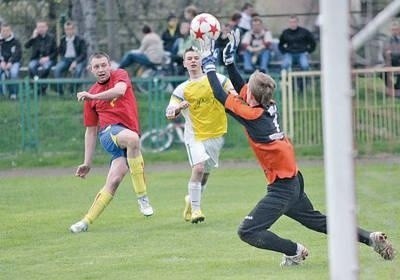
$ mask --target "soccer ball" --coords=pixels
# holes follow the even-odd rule
[[[206,37],[215,40],[219,37],[221,30],[220,24],[216,17],[210,14],[206,13],[201,13],[193,18],[190,25],[190,33],[193,38],[200,41],[205,40]]]

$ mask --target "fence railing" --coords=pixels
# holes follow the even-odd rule
[[[76,92],[80,90],[86,90],[93,81],[89,79],[67,79],[57,80],[51,79],[35,80],[25,79],[12,81],[3,81],[1,86],[16,85],[19,93],[16,101],[10,101],[4,97],[0,98],[0,129],[4,135],[0,139],[0,154],[14,153],[32,150],[51,151],[55,150],[67,151],[73,149],[82,149],[83,145],[82,112],[82,107],[76,100]],[[352,78],[354,95],[353,104],[353,116],[354,140],[357,145],[368,146],[367,151],[373,151],[374,145],[380,145],[385,149],[395,145],[400,146],[400,68],[353,69]],[[321,73],[318,71],[282,73],[281,77],[273,77],[280,81],[275,98],[278,103],[281,113],[281,122],[284,130],[292,139],[295,145],[299,147],[323,146]],[[136,91],[142,128],[142,132],[167,126],[168,122],[164,115],[165,109],[169,101],[171,90],[187,77],[150,77],[146,79],[132,79]],[[247,141],[239,124],[229,118],[229,130],[226,140],[226,148],[243,147]],[[59,96],[57,90],[61,85],[64,89],[64,96]],[[46,95],[40,95],[42,86],[47,88]]]
[[[400,67],[381,68],[359,69],[352,70],[353,100],[353,129],[355,144],[371,146],[375,144],[400,143]],[[309,71],[307,72],[283,72],[281,76],[282,98],[282,112],[283,128],[297,146],[319,145],[323,144],[322,131],[322,108],[321,71]]]

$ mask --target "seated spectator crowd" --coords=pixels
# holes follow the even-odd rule
[[[293,65],[297,63],[302,70],[310,70],[309,55],[316,49],[316,42],[311,32],[300,26],[297,16],[291,16],[288,21],[288,28],[282,31],[279,39],[274,39],[271,32],[265,25],[261,17],[255,12],[252,4],[246,2],[240,12],[235,12],[227,22],[221,22],[221,34],[215,45],[220,51],[220,63],[222,62],[221,53],[228,41],[227,35],[232,30],[238,28],[241,34],[241,41],[236,58],[244,73],[251,73],[257,69],[262,72],[266,73],[270,72],[269,66],[272,59],[281,62],[280,69],[291,70]],[[70,78],[80,78],[84,76],[87,64],[87,45],[84,39],[77,34],[75,22],[67,21],[64,25],[64,34],[58,45],[54,35],[49,32],[47,20],[38,20],[30,38],[24,45],[25,49],[30,49],[31,53],[27,64],[29,76],[33,80],[50,78],[51,74],[55,79]],[[190,5],[185,8],[182,18],[178,18],[175,14],[170,14],[167,19],[165,27],[159,35],[147,24],[142,25],[142,38],[139,48],[130,50],[124,54],[116,67],[125,68],[132,66],[154,68],[167,60],[174,69],[170,72],[176,75],[185,75],[182,63],[182,56],[185,50],[192,46],[199,47],[199,43],[190,36],[190,22],[198,13],[196,6]],[[0,80],[13,79],[19,79],[22,56],[22,49],[20,41],[15,37],[9,24],[2,23],[0,34]],[[18,84],[6,83],[1,83],[0,90],[0,95],[7,95],[11,99],[16,99],[18,94]],[[48,84],[40,84],[38,91],[40,95],[46,95]],[[64,88],[61,83],[54,85],[58,95],[64,95]]]
[[[31,52],[28,64],[28,72],[31,79],[40,79],[49,78],[52,70],[54,70],[54,78],[63,78],[68,76],[74,78],[81,78],[85,71],[87,63],[87,45],[84,39],[76,34],[76,25],[71,21],[67,21],[64,25],[64,36],[62,37],[58,46],[54,35],[48,32],[48,23],[44,20],[38,20],[30,38],[24,45],[25,49],[30,49]],[[1,80],[14,79],[19,79],[22,57],[22,49],[20,40],[14,36],[11,26],[6,23],[2,23],[0,33],[0,76]],[[15,100],[18,94],[18,85],[14,83],[10,82],[8,84],[2,83],[0,87],[0,95],[8,94],[10,99]],[[41,84],[39,91],[39,95],[46,95],[47,84]],[[56,90],[59,95],[63,95],[64,91],[62,86],[58,84]]]

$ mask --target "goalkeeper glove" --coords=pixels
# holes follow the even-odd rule
[[[217,60],[217,56],[218,52],[215,48],[215,40],[209,39],[211,38],[206,37],[205,40],[201,41],[200,44],[200,52],[202,60],[202,67],[204,72],[207,73],[211,71],[216,71],[216,67],[215,65]]]
[[[228,65],[234,63],[235,54],[236,54],[240,41],[240,32],[238,28],[234,29],[236,30],[231,30],[229,34],[228,33],[229,42],[225,47],[223,51],[223,61],[225,65]]]

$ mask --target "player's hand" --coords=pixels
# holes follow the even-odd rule
[[[77,96],[78,101],[83,101],[87,99],[90,99],[90,93],[89,93],[85,91],[81,91],[83,92],[79,92],[78,91]]]
[[[38,35],[38,34],[36,27],[33,31],[32,36],[32,38],[36,38]]]
[[[209,39],[211,38],[206,37],[204,40],[200,41],[200,55],[201,53],[203,72],[207,73],[211,71],[216,71],[216,67],[215,64],[217,60],[217,50],[215,50],[215,40]]]
[[[73,61],[70,66],[69,69],[70,73],[71,72],[75,71],[77,65],[76,61]]]
[[[89,172],[91,168],[89,165],[85,164],[80,164],[82,165],[79,165],[75,173],[75,176],[79,177],[84,179]]]
[[[176,112],[178,108],[178,106],[170,105],[166,108],[166,118],[170,120],[176,118],[177,114],[177,112]]]
[[[190,105],[188,101],[183,101],[179,103],[179,109],[182,110],[183,110],[189,107]]]
[[[240,41],[240,32],[238,28],[234,28],[236,29],[230,31],[228,35],[229,41],[229,42],[225,47],[223,51],[223,61],[225,65],[228,65],[234,63],[235,54],[236,54]]]

